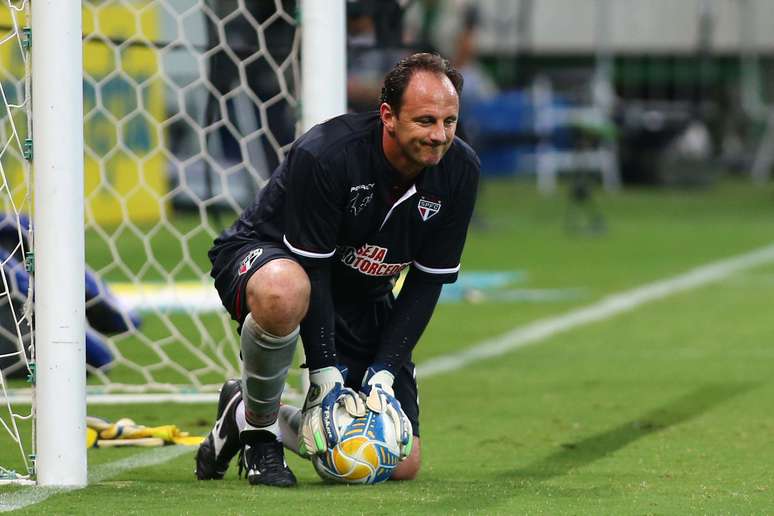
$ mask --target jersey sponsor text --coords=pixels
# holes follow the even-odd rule
[[[392,276],[397,274],[403,269],[408,266],[412,262],[400,263],[383,263],[388,252],[388,248],[365,244],[359,248],[349,247],[344,247],[341,259],[343,264],[364,274],[371,276]]]

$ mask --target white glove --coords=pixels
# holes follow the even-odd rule
[[[322,410],[322,420],[326,438],[329,448],[334,446],[340,441],[339,428],[339,423],[336,418],[337,410],[341,406],[353,418],[358,418],[366,415],[366,408],[363,400],[357,392],[350,388],[342,388],[335,402]]]
[[[342,405],[354,417],[362,417],[365,413],[365,407],[362,400],[352,389],[344,388],[344,376],[347,370],[331,366],[315,370],[310,372],[310,387],[304,404],[299,436],[299,453],[303,456],[310,456],[325,453],[329,447],[335,446],[339,439],[338,430],[333,419],[334,410],[337,405]]]
[[[373,368],[369,367],[363,379],[361,391],[366,397],[366,405],[368,409],[381,414],[386,408],[387,403],[386,394],[394,398],[393,384],[394,380],[394,375],[388,371],[383,369],[376,371]]]
[[[403,411],[400,402],[395,398],[393,388],[394,375],[385,369],[376,370],[370,366],[362,381],[361,392],[366,401],[366,407],[370,410],[377,413],[385,413],[393,424],[400,451],[400,460],[404,459],[410,455],[413,444],[413,436],[412,425]]]

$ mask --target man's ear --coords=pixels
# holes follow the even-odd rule
[[[396,117],[391,107],[388,103],[383,102],[380,106],[380,114],[381,120],[388,134],[393,135],[395,130],[395,125]]]

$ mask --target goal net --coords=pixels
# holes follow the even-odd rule
[[[93,292],[87,292],[87,318],[94,333],[86,344],[101,356],[88,364],[90,392],[117,393],[167,392],[171,394],[216,391],[226,376],[238,375],[239,347],[233,325],[221,308],[210,278],[207,251],[214,237],[251,201],[294,138],[298,63],[293,2],[247,2],[230,0],[84,1],[84,115],[87,263],[96,276]]]
[[[213,239],[251,202],[298,133],[300,59],[295,0],[83,0],[84,183],[85,193],[87,391],[89,403],[214,399],[225,378],[239,376],[239,344],[234,324],[222,308],[210,278],[207,251]],[[28,28],[29,0],[0,0],[0,84],[2,88],[2,150],[0,154],[0,259],[3,268],[0,289],[0,384],[3,407],[0,441],[0,477],[23,478],[33,472],[34,460],[32,429],[35,365],[30,298],[34,278],[30,189],[30,98],[29,47],[36,37]],[[299,397],[300,373],[297,367],[289,379],[289,397]]]

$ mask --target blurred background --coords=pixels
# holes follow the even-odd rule
[[[713,192],[722,199],[730,184],[737,185],[733,199],[766,191],[774,159],[774,1],[750,0],[346,0],[347,99],[349,111],[376,110],[383,76],[402,56],[418,51],[440,52],[465,74],[459,133],[481,156],[483,181],[473,232],[499,231],[515,220],[529,220],[529,202],[558,214],[550,227],[572,234],[603,236],[616,224],[616,209],[627,213],[637,202],[627,194]],[[139,389],[216,389],[225,373],[235,373],[239,348],[212,288],[206,252],[213,239],[254,198],[301,130],[301,83],[301,62],[302,6],[295,0],[87,0],[83,1],[87,257],[90,270],[91,381],[110,390],[133,390],[118,385],[123,373]],[[25,209],[26,69],[23,6],[0,13],[4,37],[0,46],[0,79],[7,104],[1,130],[7,143],[0,157],[9,190],[4,212]],[[475,298],[488,284],[511,281],[524,264],[479,263],[471,250],[473,266],[505,272],[505,276],[474,276],[447,290],[450,296]],[[28,282],[18,267],[25,259],[16,255],[8,301],[21,310]],[[21,221],[8,217],[0,225],[6,232],[5,254],[12,254]],[[1,332],[10,350],[22,346],[17,336],[18,318],[10,317]],[[2,359],[20,374],[24,371],[17,357]]]
[[[351,111],[376,109],[382,76],[401,56],[414,51],[436,51],[449,59],[466,75],[461,133],[480,153],[484,175],[534,178],[542,192],[555,190],[557,176],[576,177],[579,171],[610,190],[629,185],[702,187],[727,174],[763,181],[768,177],[774,156],[771,120],[773,34],[770,28],[774,5],[764,0],[689,0],[676,3],[665,0],[508,0],[359,0],[347,2],[348,101]],[[154,2],[85,2],[87,141],[96,161],[119,147],[120,151],[103,168],[109,178],[136,154],[147,176],[151,164],[159,166],[158,184],[148,182],[176,208],[242,207],[249,202],[297,134],[300,117],[297,18],[299,6],[294,1],[170,0]],[[142,211],[139,195],[130,212]]]
[[[774,6],[771,2],[750,0],[734,1],[697,0],[684,2],[623,0],[473,1],[411,1],[405,19],[406,41],[413,41],[421,48],[436,49],[449,58],[465,73],[468,89],[463,98],[464,131],[480,153],[485,175],[537,175],[541,191],[553,190],[557,174],[594,170],[608,189],[624,185],[704,186],[722,174],[743,174],[764,181],[771,167],[769,113],[773,40],[767,26]]]

